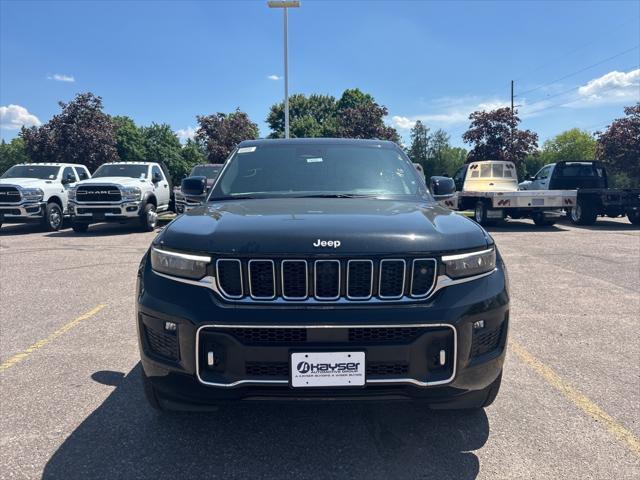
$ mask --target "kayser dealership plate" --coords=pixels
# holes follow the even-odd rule
[[[299,352],[291,354],[291,387],[326,387],[349,386],[363,386],[365,382],[365,352]]]

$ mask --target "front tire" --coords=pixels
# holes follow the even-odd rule
[[[151,408],[157,411],[161,411],[165,410],[160,402],[155,388],[146,374],[142,370],[142,378],[144,393],[146,399],[148,403]]]
[[[43,226],[49,231],[58,231],[62,227],[64,219],[62,210],[60,206],[56,203],[51,203],[47,204],[45,211],[45,215],[43,219]]]
[[[143,230],[149,232],[154,231],[157,225],[157,219],[156,206],[150,203],[147,203],[144,208],[140,218],[140,222]]]
[[[88,223],[73,222],[72,224],[72,228],[75,233],[85,233],[88,231],[89,225]]]
[[[542,227],[547,226],[551,226],[555,224],[556,220],[554,219],[549,219],[545,217],[543,212],[537,212],[532,215],[532,218],[536,226]]]

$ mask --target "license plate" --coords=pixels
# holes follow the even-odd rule
[[[365,352],[297,352],[291,354],[291,387],[327,387],[350,386],[363,386],[365,382]]]
[[[532,199],[532,205],[535,206],[543,206],[544,204],[544,199],[542,198],[536,198]]]

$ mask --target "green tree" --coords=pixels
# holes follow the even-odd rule
[[[518,166],[523,162],[526,156],[534,152],[537,148],[538,135],[529,130],[521,130],[517,128],[520,122],[519,117],[511,112],[510,108],[501,108],[491,111],[475,111],[469,117],[471,123],[469,128],[463,135],[464,142],[474,145],[468,155],[468,162],[484,160],[501,160],[512,161]]]
[[[172,180],[174,184],[179,184],[182,178],[188,174],[189,170],[189,166],[184,160],[181,154],[182,147],[178,137],[168,124],[160,124],[152,123],[152,125],[147,127],[142,127],[142,133],[146,155],[146,161],[153,162],[164,163],[169,171]]]
[[[236,111],[228,114],[219,112],[213,115],[199,116],[196,117],[199,124],[195,137],[195,140],[204,146],[209,163],[223,163],[240,141],[258,138],[259,132],[257,124],[251,121],[249,117],[246,113],[236,109]]]
[[[102,111],[103,106],[101,97],[88,92],[79,94],[69,103],[59,102],[62,111],[46,123],[38,127],[22,128],[20,135],[24,139],[26,152],[33,162],[64,162],[85,164],[91,172],[105,162],[118,161],[118,155],[114,127],[110,117]]]
[[[357,108],[367,104],[371,104],[375,103],[374,98],[369,94],[363,92],[357,88],[352,89],[346,89],[343,93],[340,99],[337,104],[337,108],[338,112],[353,108]]]
[[[183,161],[190,171],[193,167],[197,165],[206,163],[206,156],[203,148],[194,140],[188,139],[183,147],[182,146],[181,154]]]
[[[295,94],[289,97],[290,137],[297,138],[328,137],[335,136],[336,126],[336,101],[333,96],[327,95],[313,94],[307,97],[303,94]],[[272,105],[266,121],[272,131],[269,138],[284,138],[284,103],[280,102]]]
[[[26,152],[24,141],[21,137],[16,137],[8,143],[3,139],[0,143],[0,174],[2,174],[12,166],[21,163],[29,163],[29,158]]]
[[[561,133],[553,138],[546,141],[543,145],[540,157],[545,164],[561,161],[595,160],[596,144],[596,139],[588,132],[575,128]]]
[[[407,153],[412,162],[421,164],[426,174],[428,166],[429,150],[429,128],[424,125],[420,120],[417,120],[410,132],[411,143]]]
[[[444,164],[442,171],[438,172],[439,175],[446,172],[449,176],[453,176],[458,169],[465,164],[468,154],[467,150],[460,147],[456,147],[448,146],[444,150],[443,154]]]
[[[111,118],[115,128],[116,146],[119,157],[121,161],[131,161],[138,162],[146,160],[146,154],[144,137],[141,129],[137,127],[132,119],[126,116],[116,116]]]
[[[640,186],[640,103],[624,109],[626,117],[620,118],[613,121],[606,131],[598,135],[596,155],[598,159],[606,163],[613,174],[613,185],[619,187]]]

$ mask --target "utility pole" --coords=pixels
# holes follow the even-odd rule
[[[513,116],[514,114],[514,82],[512,79],[511,84],[511,112]]]
[[[285,134],[285,138],[289,139],[289,107],[288,84],[288,8],[298,8],[300,4],[299,0],[289,0],[287,1],[268,1],[268,8],[282,8],[284,15],[284,97]]]

